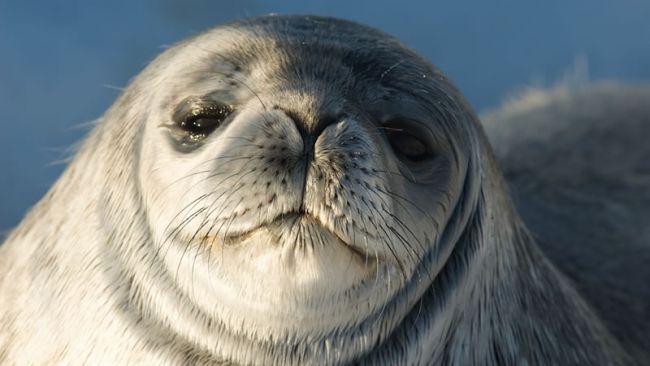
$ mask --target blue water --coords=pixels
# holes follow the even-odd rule
[[[478,111],[496,106],[512,91],[532,83],[545,85],[559,79],[573,67],[576,58],[587,59],[590,79],[614,79],[629,82],[650,82],[650,2],[646,0],[516,1],[429,1],[425,2],[371,1],[242,1],[174,0],[108,1],[94,4],[88,1],[48,1],[0,0],[0,233],[17,224],[28,208],[40,198],[64,168],[64,164],[56,164],[67,149],[87,131],[81,125],[98,117],[113,101],[121,88],[167,45],[214,25],[238,18],[270,13],[294,13],[328,15],[347,18],[374,26],[397,36],[441,67],[455,81]]]

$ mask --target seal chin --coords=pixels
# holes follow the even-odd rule
[[[180,268],[177,277],[180,287],[187,287],[187,293],[205,311],[225,321],[230,329],[238,329],[244,321],[252,329],[266,329],[270,332],[290,336],[305,335],[313,331],[327,331],[354,326],[378,310],[399,288],[395,269],[391,263],[381,260],[378,256],[349,244],[330,229],[328,225],[308,214],[293,212],[278,216],[270,222],[259,225],[245,232],[229,232],[227,239],[217,238],[223,245],[215,245],[207,252],[200,249],[206,247],[200,243],[194,243],[199,252],[193,253],[190,248],[183,258],[189,258],[187,266],[179,265],[185,246],[172,246],[166,258],[171,269],[175,271]],[[188,283],[183,283],[182,278],[191,279]]]
[[[236,276],[239,289],[255,289],[261,282],[276,289],[275,295],[284,293],[292,297],[297,293],[304,292],[305,296],[314,298],[318,294],[340,294],[363,290],[365,283],[372,279],[376,281],[377,272],[390,266],[376,250],[372,250],[370,246],[362,247],[350,240],[336,230],[336,223],[320,219],[306,212],[290,211],[276,216],[271,220],[253,223],[249,226],[240,224],[236,230],[225,230],[216,237],[205,237],[187,234],[180,238],[179,247],[190,245],[196,247],[205,247],[205,243],[212,243],[207,258],[215,276],[210,281],[218,281],[222,278],[228,278],[231,282]]]

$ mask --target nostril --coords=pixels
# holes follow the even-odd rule
[[[300,115],[298,112],[281,108],[276,108],[280,110],[288,117],[294,122],[294,124],[302,136],[303,140],[305,140],[305,137],[309,135],[305,116]]]
[[[305,115],[297,111],[285,109],[274,105],[274,109],[282,110],[285,114],[287,116],[293,121],[301,135],[305,141],[313,141],[322,133],[324,129],[331,125],[343,120],[344,116],[342,113],[323,113],[316,118]]]
[[[331,125],[335,124],[344,119],[344,114],[326,114],[319,118],[315,127],[313,135],[317,137],[322,133],[324,129]]]

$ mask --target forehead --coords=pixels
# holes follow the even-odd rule
[[[374,29],[351,22],[328,18],[271,16],[239,22],[216,28],[187,40],[167,51],[149,69],[148,80],[165,87],[151,89],[156,104],[164,110],[171,108],[186,97],[208,95],[226,103],[238,105],[250,100],[263,100],[268,103],[283,101],[294,106],[303,106],[315,115],[320,111],[337,106],[362,106],[363,112],[382,113],[387,107],[391,112],[412,110],[452,114],[465,109],[466,103],[464,99],[442,73],[425,59],[392,37]]]
[[[271,81],[285,82],[290,81],[324,81],[331,84],[369,82],[380,82],[384,85],[399,88],[408,79],[408,88],[413,89],[413,80],[442,75],[432,65],[415,53],[404,47],[394,38],[371,28],[350,22],[327,18],[307,17],[279,17],[271,16],[235,23],[214,29],[189,40],[180,46],[178,52],[179,60],[174,60],[175,64],[181,65],[178,75],[185,71],[212,71],[229,75],[234,72],[255,73],[257,77],[265,77]]]

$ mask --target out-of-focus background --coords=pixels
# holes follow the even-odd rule
[[[347,18],[379,28],[398,37],[442,68],[479,111],[497,107],[509,95],[530,85],[549,86],[577,68],[580,74],[588,71],[589,80],[617,80],[630,83],[650,82],[650,0],[623,0],[469,1],[465,0],[408,2],[383,0],[361,1],[340,0],[316,1],[293,0],[277,1],[144,0],[134,1],[44,1],[0,0],[0,235],[16,225],[27,211],[46,191],[66,166],[60,162],[66,150],[88,132],[84,124],[100,116],[118,95],[120,89],[165,47],[194,33],[227,21],[269,13],[315,14]]]

